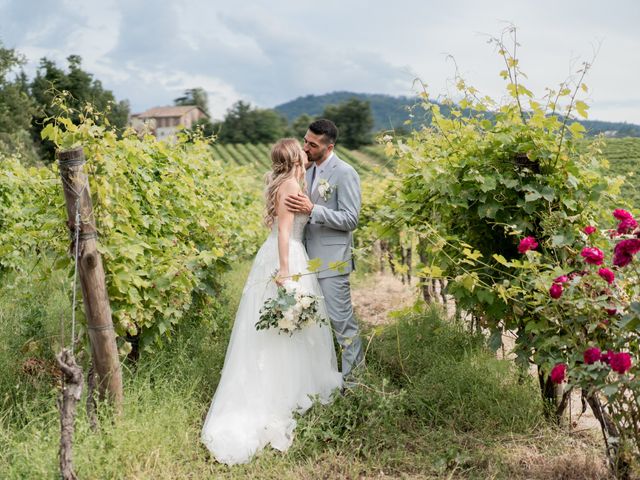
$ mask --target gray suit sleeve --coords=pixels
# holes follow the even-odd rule
[[[360,181],[358,174],[353,168],[349,167],[338,173],[338,181],[336,184],[337,206],[337,210],[332,209],[318,204],[314,205],[311,215],[310,222],[316,224],[322,224],[336,230],[347,231],[353,231],[357,226],[361,204]]]

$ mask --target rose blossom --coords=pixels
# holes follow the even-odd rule
[[[569,277],[566,275],[561,275],[553,280],[554,283],[562,284],[570,282],[569,281]]]
[[[614,248],[614,253],[613,264],[620,267],[623,267],[631,263],[634,254],[638,253],[640,250],[640,239],[628,239],[620,241]]]
[[[616,315],[617,311],[617,309],[615,308],[605,308],[606,313],[610,316]]]
[[[591,347],[586,350],[585,351],[583,355],[584,361],[585,364],[590,365],[595,363],[596,362],[601,360],[601,350],[597,347]]]
[[[554,366],[551,372],[550,376],[552,383],[559,384],[565,381],[567,368],[567,365],[563,363],[559,363]]]
[[[635,219],[631,218],[627,218],[629,219],[625,219],[620,222],[617,228],[617,232],[622,234],[629,233],[633,232],[638,225],[638,223]]]
[[[533,236],[529,236],[524,238],[519,242],[518,249],[519,253],[523,254],[529,250],[533,250],[537,248],[538,244],[536,240]]]
[[[557,299],[561,297],[563,292],[563,288],[561,284],[557,283],[555,283],[550,287],[549,292],[550,295],[553,299]]]
[[[633,219],[633,217],[631,213],[623,209],[615,209],[613,213],[613,216],[620,221],[628,219]]]
[[[590,264],[597,265],[602,265],[604,257],[604,253],[599,249],[595,247],[586,247],[582,250],[581,255],[585,260],[585,262]]]
[[[601,361],[604,363],[609,364],[610,364],[611,360],[611,359],[614,354],[612,350],[608,350],[606,353],[602,353],[600,360]]]
[[[613,370],[620,374],[624,374],[630,369],[631,365],[631,357],[629,353],[623,352],[619,352],[617,353],[613,353],[610,358],[610,365]]]
[[[586,226],[585,228],[584,226],[583,232],[588,235],[590,235],[596,232],[596,227],[592,226]]]
[[[606,268],[600,268],[598,271],[598,275],[605,280],[609,284],[613,283],[615,279],[615,275],[614,274],[610,269]]]

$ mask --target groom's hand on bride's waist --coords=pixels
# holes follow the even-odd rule
[[[308,197],[308,196],[302,193],[299,193],[295,195],[288,195],[285,199],[285,204],[289,211],[296,213],[304,213],[310,215],[313,209],[314,205]]]

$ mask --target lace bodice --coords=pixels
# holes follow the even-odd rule
[[[304,229],[310,216],[302,213],[297,213],[294,215],[294,219],[290,238],[291,240],[302,241],[304,233]],[[278,230],[278,218],[276,217],[273,224],[270,236],[277,238]]]

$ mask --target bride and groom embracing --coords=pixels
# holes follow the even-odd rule
[[[296,423],[292,413],[306,411],[312,404],[312,396],[327,404],[334,391],[348,385],[353,369],[363,361],[363,350],[352,308],[349,275],[354,267],[351,253],[352,231],[356,228],[361,204],[360,182],[357,172],[333,153],[338,131],[332,121],[323,119],[312,122],[304,137],[304,147],[295,139],[282,139],[271,149],[272,171],[267,175],[265,224],[271,228],[270,235],[258,251],[244,288],[233,327],[220,380],[202,430],[201,439],[219,462],[229,464],[245,463],[269,443],[275,449],[285,451],[291,446]],[[265,301],[277,296],[277,287],[294,277],[303,291],[319,296],[318,311],[320,318],[329,319],[342,353],[342,374],[338,371],[331,328],[318,322],[307,325],[288,336],[273,328],[258,330],[255,326]],[[309,274],[307,263],[309,259],[320,258],[322,265],[316,274]]]

